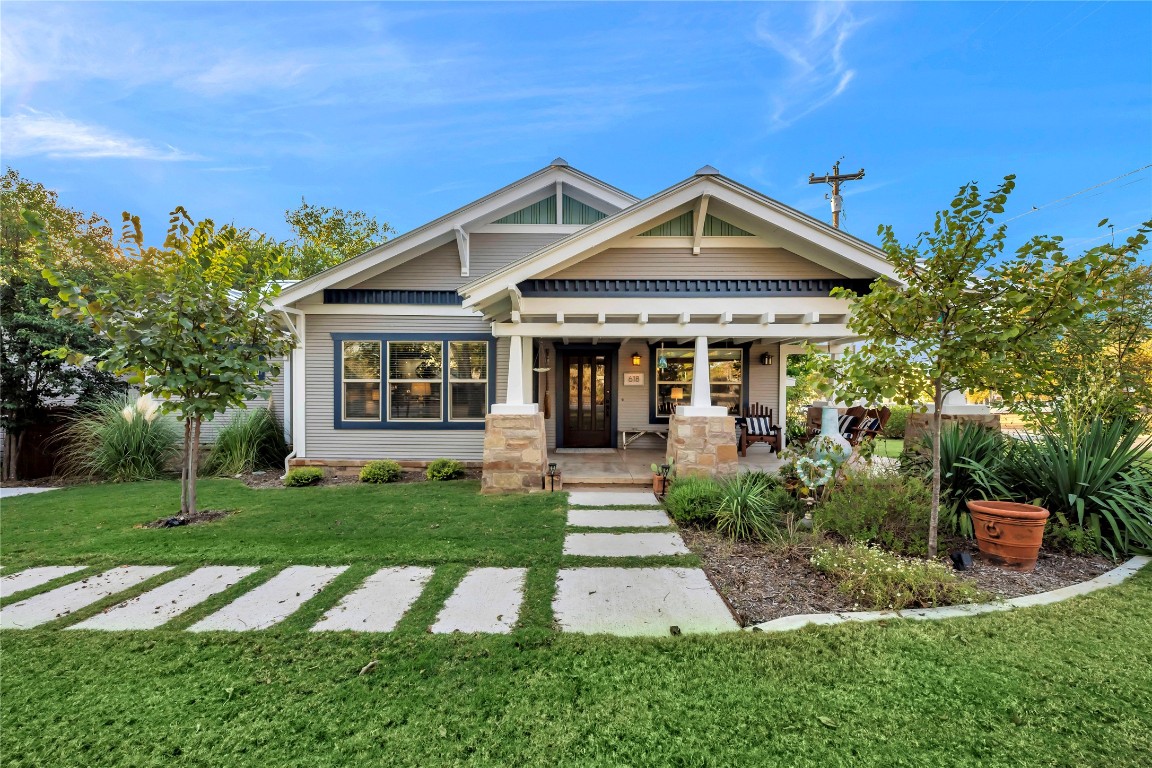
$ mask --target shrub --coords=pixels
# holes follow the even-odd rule
[[[283,482],[286,487],[302,487],[315,485],[321,482],[324,476],[323,470],[317,467],[304,467],[291,470],[284,477]]]
[[[269,408],[257,408],[239,412],[218,434],[206,463],[206,473],[218,475],[234,475],[242,472],[278,466],[288,453],[281,426],[274,413]]]
[[[765,473],[749,472],[737,474],[719,484],[719,497],[715,513],[716,527],[718,532],[733,539],[742,540],[760,540],[771,538],[777,526],[778,512],[773,503],[775,499],[771,492],[771,487]]]
[[[931,491],[923,482],[897,475],[865,475],[861,473],[850,475],[843,486],[832,494],[814,510],[814,518],[824,530],[852,543],[873,543],[895,552],[920,554],[927,551],[927,538],[931,504]]]
[[[363,483],[374,483],[378,484],[395,482],[401,478],[402,469],[399,463],[389,460],[375,460],[367,463],[361,470],[359,474],[359,481]]]
[[[889,418],[882,432],[882,436],[893,439],[904,439],[908,420],[914,410],[912,406],[891,406]]]
[[[119,482],[154,479],[164,475],[167,463],[181,451],[182,427],[171,417],[160,413],[156,402],[147,396],[136,398],[122,396],[103,401],[70,417],[61,435],[63,460],[62,472],[67,475],[97,478]]]
[[[986,598],[985,594],[971,584],[959,580],[948,567],[938,562],[901,557],[878,548],[862,544],[820,549],[812,555],[811,562],[814,569],[827,575],[837,582],[837,588],[854,599],[861,607],[871,610],[899,610],[907,608],[922,608],[976,602]]]
[[[464,476],[465,472],[463,464],[458,461],[445,458],[439,458],[434,461],[427,467],[426,474],[426,478],[431,481],[443,481],[456,479]]]
[[[714,521],[720,498],[720,485],[716,480],[706,477],[687,476],[676,478],[664,498],[664,504],[672,518],[678,523],[705,526],[709,525]]]

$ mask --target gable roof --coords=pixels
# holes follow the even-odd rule
[[[337,265],[285,288],[277,299],[276,305],[283,306],[302,299],[370,270],[379,271],[390,264],[398,264],[430,248],[453,240],[456,227],[464,227],[515,210],[524,199],[560,181],[620,209],[636,203],[637,198],[570,166],[560,157],[551,164],[496,191]]]
[[[464,306],[479,307],[503,296],[524,280],[551,273],[596,254],[597,248],[623,237],[638,235],[665,220],[681,213],[704,195],[727,206],[729,210],[759,222],[761,228],[790,243],[790,249],[811,260],[828,266],[850,277],[882,277],[897,279],[883,250],[721,175],[713,167],[705,166],[693,176],[660,192],[461,287],[459,291],[464,298]]]

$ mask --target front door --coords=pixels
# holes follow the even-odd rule
[[[560,414],[563,424],[562,447],[610,447],[612,443],[612,391],[614,350],[600,351],[571,351],[563,353],[561,370],[564,378],[561,389],[565,396]]]

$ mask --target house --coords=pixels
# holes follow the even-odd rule
[[[646,449],[673,456],[682,470],[718,473],[736,468],[734,418],[753,402],[772,408],[779,423],[786,408],[785,357],[807,341],[837,345],[854,339],[846,325],[847,303],[828,294],[837,285],[865,292],[874,279],[894,277],[881,250],[706,168],[643,201],[558,160],[541,170],[282,292],[276,306],[300,339],[282,374],[284,421],[294,449],[292,463],[350,467],[378,457],[417,462],[447,457],[484,464],[486,490],[538,487],[550,457],[569,449]]]

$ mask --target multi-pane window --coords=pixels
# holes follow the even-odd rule
[[[450,341],[449,346],[449,418],[454,421],[483,420],[487,412],[488,394],[488,343],[484,341]]]
[[[388,376],[389,420],[442,420],[443,358],[443,343],[438,341],[389,341],[388,346]]]
[[[657,417],[666,418],[675,412],[676,406],[690,404],[694,363],[694,348],[662,348],[657,351],[657,364],[655,381]],[[742,400],[743,360],[743,350],[739,348],[709,349],[709,377],[712,404],[726,407],[731,415],[740,415]]]
[[[365,420],[378,421],[381,416],[380,402],[381,396],[381,341],[344,341],[342,345],[343,355],[343,420]]]

